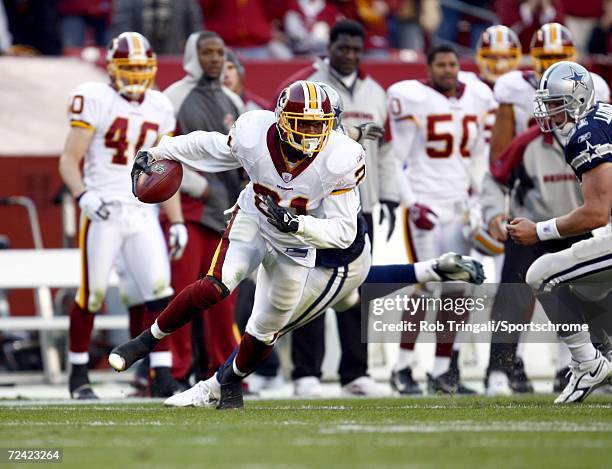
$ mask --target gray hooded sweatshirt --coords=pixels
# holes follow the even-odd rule
[[[197,130],[216,131],[227,135],[233,123],[243,110],[244,105],[240,97],[222,85],[220,80],[211,80],[204,75],[198,59],[197,48],[198,32],[190,35],[186,43],[183,62],[183,68],[187,75],[182,79],[168,87],[164,92],[173,105],[177,122],[177,134],[186,134]],[[242,187],[242,179],[238,170],[227,171],[220,173],[200,173],[184,167],[184,176],[181,188],[181,198],[184,216],[187,221],[197,222],[214,231],[222,233],[226,225],[223,212],[234,204]],[[206,200],[202,200],[202,195],[207,187],[209,194]]]

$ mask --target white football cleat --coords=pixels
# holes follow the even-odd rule
[[[295,396],[304,397],[321,397],[322,393],[322,390],[319,378],[312,376],[306,376],[294,380],[294,392]]]
[[[342,386],[341,394],[345,396],[383,397],[391,395],[391,390],[389,386],[377,383],[374,379],[369,376],[362,376]]]
[[[488,396],[508,396],[512,394],[508,377],[506,373],[502,371],[491,371],[489,375],[488,380],[486,394]]]
[[[164,406],[179,407],[212,407],[217,405],[219,398],[219,394],[215,395],[215,393],[207,381],[200,381],[188,390],[172,396],[164,401]],[[214,376],[212,379],[216,379]]]
[[[612,382],[612,364],[598,350],[595,359],[579,363],[572,361],[570,368],[570,380],[568,384],[559,396],[555,399],[554,403],[559,404],[581,402],[597,388],[601,386]]]

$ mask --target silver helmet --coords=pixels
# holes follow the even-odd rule
[[[326,83],[320,82],[316,82],[326,93],[330,100],[331,104],[334,114],[334,123],[333,128],[334,130],[338,129],[341,125],[342,115],[344,109],[343,104],[342,98],[335,88],[330,85]]]
[[[549,132],[557,130],[563,135],[567,135],[578,120],[582,118],[590,111],[594,104],[594,85],[590,73],[582,66],[574,62],[562,61],[550,66],[545,72],[540,80],[534,101],[534,116],[543,132]]]

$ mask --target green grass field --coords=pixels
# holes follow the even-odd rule
[[[247,401],[245,410],[219,411],[212,409],[167,409],[158,403],[144,404],[40,405],[26,402],[14,407],[0,406],[0,447],[60,447],[64,449],[64,462],[58,467],[141,467],[145,468],[188,467],[266,468],[287,467],[347,468],[410,467],[539,467],[603,468],[612,465],[612,402],[610,398],[592,397],[585,404],[562,407],[551,406],[552,396],[495,399],[483,398],[360,399],[259,401]]]

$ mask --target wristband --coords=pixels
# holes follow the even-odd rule
[[[562,238],[557,228],[556,222],[556,218],[554,218],[549,220],[537,223],[536,228],[537,234],[540,241],[544,241],[558,239]]]
[[[80,200],[84,195],[87,191],[88,190],[85,190],[79,194],[75,199],[78,204]]]

